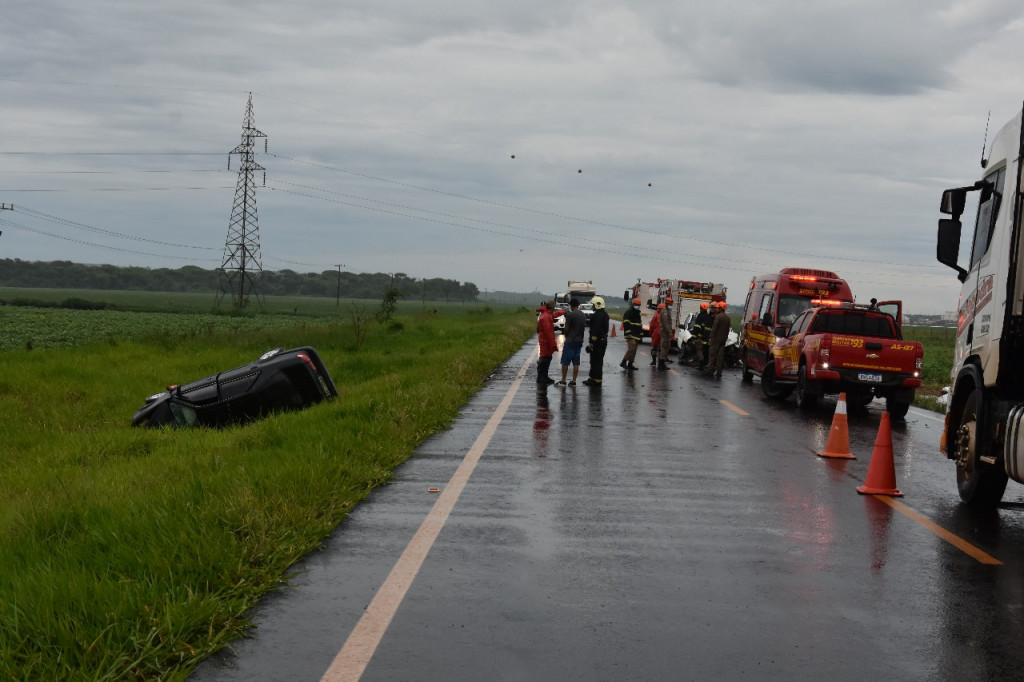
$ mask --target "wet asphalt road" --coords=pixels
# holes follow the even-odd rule
[[[1002,509],[977,514],[958,504],[953,467],[937,450],[942,417],[913,407],[905,425],[894,425],[891,436],[897,486],[905,495],[895,507],[855,491],[864,482],[880,423],[881,401],[848,418],[853,460],[827,460],[814,455],[824,447],[836,407],[832,398],[810,413],[763,399],[758,382],[743,384],[736,370],[715,381],[686,366],[659,373],[647,365],[649,345],[641,348],[639,372],[625,373],[616,367],[624,349],[621,336],[610,341],[603,388],[535,388],[536,342],[528,342],[465,407],[455,427],[426,441],[388,484],[353,511],[319,550],[298,564],[288,587],[269,596],[255,611],[253,636],[201,665],[190,679],[200,682],[231,680],[320,680],[330,668],[330,679],[395,680],[1001,680],[1024,679],[1024,487],[1011,482]],[[405,589],[378,645],[370,643],[364,672],[336,657],[376,594],[390,591],[384,582],[425,519],[440,518],[433,505],[457,487],[451,480],[505,399],[510,400],[491,437],[414,576],[400,581]],[[970,544],[966,551],[940,536],[940,526]],[[983,552],[1002,564],[982,564]]]

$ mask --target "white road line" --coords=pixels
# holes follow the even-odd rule
[[[322,678],[320,682],[355,682],[360,679],[409,588],[416,577],[428,553],[442,529],[480,458],[504,417],[522,382],[529,366],[533,364],[538,354],[530,353],[504,397],[441,493],[439,498],[402,554]]]

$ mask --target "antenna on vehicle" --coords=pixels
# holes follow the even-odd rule
[[[991,110],[990,110],[987,117],[986,122],[985,135],[983,141],[983,145],[981,155],[981,168],[984,169],[987,167],[988,161],[985,157],[985,151],[987,143],[987,134],[988,132],[991,114]]]

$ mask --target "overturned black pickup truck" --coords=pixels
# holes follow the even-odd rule
[[[313,348],[308,346],[293,349],[275,348],[261,355],[255,362],[186,384],[168,386],[166,391],[151,395],[132,418],[132,426],[158,426],[169,425],[175,427],[203,426],[216,427],[252,421],[276,412],[298,410],[338,396],[337,389],[321,358]]]

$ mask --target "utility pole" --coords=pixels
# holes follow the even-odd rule
[[[267,136],[254,127],[252,96],[250,92],[243,125],[241,143],[229,153],[228,168],[231,154],[239,154],[240,165],[233,206],[220,272],[220,292],[217,303],[227,294],[231,295],[235,310],[242,310],[248,305],[250,295],[256,294],[258,304],[261,300],[256,288],[262,271],[258,227],[258,215],[255,197],[254,171],[260,170],[264,171],[263,183],[265,187],[265,168],[255,161],[253,149],[255,138]]]
[[[340,307],[341,276],[341,269],[346,266],[343,264],[336,264],[335,266],[338,270],[337,286],[336,301],[336,307]]]

